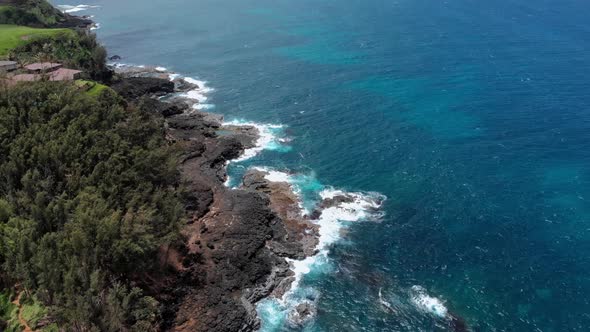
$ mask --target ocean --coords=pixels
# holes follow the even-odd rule
[[[274,171],[273,175],[291,182],[301,195],[305,208],[312,208],[318,197],[342,190],[357,194],[357,205],[324,217],[320,255],[304,262],[296,262],[298,283],[283,301],[265,300],[257,306],[265,331],[460,331],[462,320],[470,331],[590,331],[590,19],[590,2],[579,0],[498,0],[489,2],[469,0],[150,0],[87,0],[87,7],[62,7],[71,11],[94,16],[100,27],[96,32],[109,51],[128,64],[162,66],[186,76],[207,82],[208,88],[198,96],[204,109],[225,115],[226,121],[257,123],[265,134],[260,150],[229,165],[230,185],[236,185],[247,167],[263,167]],[[317,305],[317,316],[301,327],[289,323],[288,309],[307,300]],[[59,5],[78,5],[56,0]]]

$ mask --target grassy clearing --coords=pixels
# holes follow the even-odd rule
[[[0,58],[6,57],[11,50],[19,46],[27,44],[27,42],[39,37],[50,37],[55,36],[61,33],[73,34],[73,31],[66,29],[41,29],[12,25],[4,25],[0,24]]]
[[[99,96],[104,90],[108,89],[108,87],[104,85],[97,83],[91,89],[86,92],[89,95],[95,97]]]
[[[7,291],[3,292],[0,292],[0,330],[5,329],[2,331],[9,332],[13,332],[22,331],[18,320],[18,307],[11,303],[13,294]]]
[[[28,301],[27,303],[23,303],[21,309],[21,316],[28,324],[32,329],[36,329],[39,322],[42,319],[47,315],[47,309],[43,306],[34,298]]]
[[[0,293],[0,331],[11,332],[19,332],[23,330],[23,326],[20,324],[19,317],[19,308],[11,302],[16,298],[14,294],[7,291]],[[48,312],[47,308],[33,297],[26,299],[25,300],[23,295],[20,300],[21,300],[20,316],[32,330],[38,330],[38,326],[39,322],[46,317]],[[39,330],[42,332],[59,332],[59,327],[55,324],[51,324]],[[4,325],[1,324],[3,320]]]
[[[90,96],[95,97],[99,96],[104,90],[109,89],[111,89],[107,86],[93,81],[87,80],[76,80],[75,83],[80,89],[84,90],[86,94]]]

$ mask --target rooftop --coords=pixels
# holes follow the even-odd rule
[[[59,63],[51,63],[47,62],[45,63],[35,63],[25,66],[26,69],[32,71],[49,71],[57,69],[63,66]]]
[[[11,78],[12,81],[17,82],[28,82],[37,81],[41,79],[40,75],[34,74],[20,74],[12,77]]]
[[[75,79],[77,74],[81,73],[82,71],[70,69],[62,68],[59,69],[55,71],[54,71],[49,74],[51,82],[52,81],[56,81],[73,80]]]

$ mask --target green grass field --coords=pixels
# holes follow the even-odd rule
[[[19,46],[27,43],[27,40],[41,36],[53,36],[62,33],[75,33],[68,29],[40,29],[11,25],[0,25],[0,58],[6,57],[11,50]]]
[[[85,80],[76,80],[75,83],[78,87],[84,90],[87,95],[94,97],[96,97],[100,95],[100,93],[106,89],[111,89],[107,86],[93,81]]]

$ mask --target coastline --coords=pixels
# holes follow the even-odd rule
[[[262,151],[266,140],[261,139],[260,130],[251,125],[224,124],[222,116],[203,112],[194,107],[207,99],[199,91],[210,91],[201,82],[165,72],[160,68],[119,66],[120,82],[113,83],[112,88],[133,103],[147,105],[146,96],[151,99],[148,108],[164,110],[166,134],[170,142],[181,146],[181,176],[187,188],[187,216],[189,221],[182,233],[185,238],[185,244],[166,250],[166,256],[161,259],[176,272],[171,279],[165,280],[166,286],[174,289],[175,297],[168,299],[160,297],[165,306],[178,309],[170,317],[166,327],[178,331],[239,331],[256,330],[261,326],[254,307],[258,301],[279,289],[288,289],[293,277],[286,258],[302,259],[311,250],[297,240],[297,230],[286,228],[278,212],[272,210],[272,193],[260,189],[271,184],[261,179],[237,189],[228,188],[225,184],[227,178],[226,165],[233,160],[244,160]],[[296,214],[297,202],[289,187],[283,186],[280,193],[292,200],[283,206]],[[166,293],[161,289],[153,289],[155,294]],[[168,82],[175,84],[173,90]],[[175,107],[171,112],[167,106]]]
[[[161,272],[139,273],[136,282],[160,303],[163,310],[162,329],[178,331],[253,331],[262,328],[261,301],[270,301],[280,308],[281,316],[292,326],[303,326],[317,314],[316,303],[319,296],[301,297],[298,290],[304,276],[327,260],[329,247],[344,234],[345,223],[380,218],[379,209],[386,197],[370,193],[349,193],[325,187],[318,182],[318,188],[304,189],[296,178],[304,175],[285,170],[268,169],[263,166],[249,167],[237,186],[231,188],[227,168],[230,163],[241,163],[258,155],[267,149],[289,150],[288,141],[276,137],[274,131],[282,129],[283,125],[261,124],[234,120],[225,122],[222,115],[204,111],[215,107],[208,103],[208,94],[215,91],[202,81],[170,72],[166,68],[112,64],[110,68],[114,75],[105,83],[125,100],[126,104],[162,119],[163,132],[169,144],[177,147],[179,158],[178,170],[185,190],[183,199],[187,222],[181,232],[181,240],[160,248],[158,256]],[[82,29],[90,33],[98,27],[88,16],[79,17],[68,14],[92,8],[81,4],[63,11],[71,22],[84,22]],[[305,201],[310,194],[316,197],[311,201]]]
[[[379,220],[382,216],[380,208],[386,198],[376,193],[350,193],[319,185],[323,189],[317,193],[317,185],[307,186],[303,182],[316,180],[300,174],[259,167],[249,167],[237,187],[230,188],[227,170],[228,164],[243,162],[259,154],[278,140],[264,128],[280,128],[280,125],[265,125],[232,121],[226,122],[221,114],[204,112],[199,106],[207,102],[207,94],[213,91],[205,82],[180,76],[161,67],[132,66],[116,64],[112,66],[123,81],[111,86],[131,102],[146,105],[160,113],[165,120],[166,134],[170,142],[182,146],[180,172],[189,194],[187,209],[189,222],[183,231],[184,244],[174,248],[166,248],[166,255],[160,259],[175,271],[175,276],[164,281],[165,286],[153,290],[156,295],[173,289],[174,297],[159,297],[170,312],[165,327],[177,331],[251,331],[260,329],[265,306],[270,304],[281,311],[282,321],[291,326],[302,326],[315,317],[318,296],[300,296],[299,289],[303,276],[328,260],[329,246],[340,239],[348,223],[364,220]],[[306,189],[309,194],[318,196],[314,202],[304,202],[303,193]],[[138,86],[142,86],[147,93],[138,92]]]

